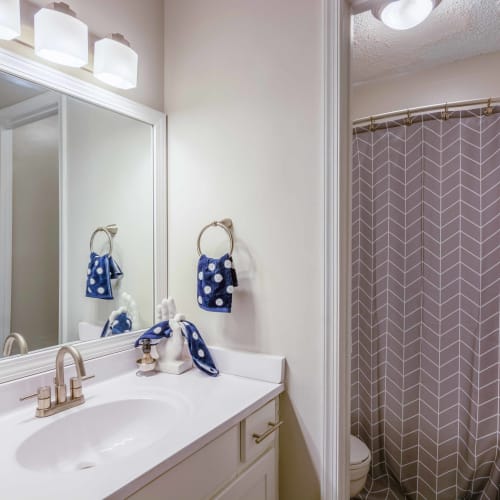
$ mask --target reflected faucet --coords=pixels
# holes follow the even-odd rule
[[[9,356],[11,355],[14,342],[17,342],[19,349],[20,354],[28,354],[28,346],[26,341],[24,337],[20,334],[14,332],[7,336],[4,343],[3,350],[3,356]]]
[[[85,400],[82,391],[82,380],[93,378],[93,376],[86,376],[86,372],[82,356],[78,350],[72,346],[64,345],[58,351],[56,357],[56,375],[54,380],[55,386],[55,400],[51,401],[51,388],[48,386],[39,387],[37,393],[20,398],[21,401],[31,398],[36,397],[38,402],[36,412],[36,417],[46,417],[76,406],[83,404]],[[64,378],[64,358],[67,353],[74,359],[77,376],[70,379],[70,390],[69,399]]]

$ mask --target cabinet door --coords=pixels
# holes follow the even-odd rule
[[[277,500],[277,471],[276,449],[273,447],[254,464],[250,468],[245,471],[232,483],[218,495],[214,496],[214,500]]]
[[[127,500],[200,500],[210,498],[214,491],[219,491],[226,484],[237,476],[239,459],[239,425],[237,425],[189,457],[130,496]]]

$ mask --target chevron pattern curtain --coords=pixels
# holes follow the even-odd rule
[[[359,498],[405,498],[430,500],[483,499],[500,499],[500,347],[499,324],[500,254],[500,113],[496,108],[494,115],[486,116],[479,110],[456,112],[446,121],[438,114],[424,115],[409,126],[397,121],[380,125],[374,133],[362,127],[354,130],[353,143],[352,424],[351,431],[368,445],[372,453],[372,468],[366,487]]]

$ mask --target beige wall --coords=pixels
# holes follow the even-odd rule
[[[32,48],[25,47],[13,41],[0,41],[0,46],[47,64],[80,78],[118,93],[159,110],[163,110],[163,0],[72,0],[68,2],[79,18],[89,26],[89,33],[98,37],[102,37],[112,32],[120,32],[129,40],[132,46],[139,56],[138,85],[136,89],[123,91],[107,86],[82,69],[74,69],[53,65],[35,56]],[[21,40],[33,44],[32,26],[33,22],[33,14],[38,8],[46,6],[49,2],[45,0],[21,0],[23,25]]]
[[[462,100],[500,96],[500,51],[436,67],[431,69],[397,77],[367,83],[353,86],[351,97],[353,119],[391,111],[426,105]]]
[[[12,218],[12,273],[11,308],[11,331],[21,333],[26,339],[30,351],[58,344],[59,300],[59,129],[58,115],[56,115],[13,129],[13,195]]]
[[[281,499],[319,499],[319,487],[322,417],[322,355],[322,252],[322,21],[320,0],[210,0],[165,0],[165,102],[168,115],[169,195],[169,289],[181,311],[200,328],[208,342],[244,349],[285,355],[287,359],[287,394],[282,399],[282,417],[286,422],[280,437],[280,475]],[[196,239],[201,228],[210,221],[230,216],[234,222],[236,241],[234,259],[240,282],[234,296],[233,314],[203,312],[196,303]],[[224,233],[214,233],[205,241],[207,253],[219,257],[226,249]]]

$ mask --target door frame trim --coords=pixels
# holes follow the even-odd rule
[[[351,14],[349,0],[324,0],[324,87],[323,91],[324,107],[324,232],[323,335],[323,386],[324,390],[323,433],[323,464],[321,482],[321,495],[324,500],[348,499],[350,486],[349,471],[350,366],[351,342],[350,326],[351,288],[350,284],[351,252],[351,171],[350,167],[351,145],[351,129],[349,104],[350,84],[350,28]]]

